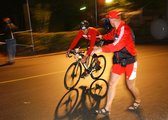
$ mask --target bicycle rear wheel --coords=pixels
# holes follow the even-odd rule
[[[64,79],[64,84],[65,88],[69,90],[70,89],[75,87],[78,83],[79,82],[82,70],[82,67],[80,63],[79,62],[75,62],[71,64],[68,68],[65,74]]]
[[[100,77],[102,77],[100,76],[104,73],[106,66],[106,61],[105,56],[101,55],[99,55],[99,57],[98,55],[96,59],[97,59],[98,60],[94,60],[95,58],[92,57],[91,62],[92,64],[93,62],[92,66],[93,72],[92,70],[91,77],[94,79],[98,79]]]

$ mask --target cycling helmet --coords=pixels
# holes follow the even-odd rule
[[[81,22],[80,25],[80,29],[84,30],[88,28],[89,26],[89,22],[86,20],[85,20]]]

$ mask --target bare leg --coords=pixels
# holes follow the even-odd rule
[[[111,110],[111,106],[116,93],[116,87],[120,78],[121,75],[119,75],[115,73],[111,73],[109,82],[108,87],[109,85],[107,96],[107,102],[105,108],[108,112],[109,111]]]
[[[88,58],[86,60],[86,64],[88,67],[89,64],[90,56],[88,56]]]
[[[134,97],[135,101],[136,102],[140,103],[141,101],[139,93],[139,91],[136,87],[135,84],[135,80],[126,80],[126,81],[128,88],[131,92]]]

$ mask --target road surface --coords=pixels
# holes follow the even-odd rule
[[[93,81],[89,75],[87,78],[81,80],[74,90],[69,91],[65,89],[63,80],[65,72],[67,68],[74,60],[73,58],[66,58],[64,54],[56,54],[23,58],[17,58],[15,64],[6,66],[1,66],[0,69],[0,120],[87,120],[154,120],[168,120],[168,61],[168,45],[146,45],[137,45],[138,55],[138,61],[137,84],[140,90],[141,94],[142,101],[141,108],[134,112],[127,111],[127,107],[131,104],[133,100],[130,94],[126,88],[123,77],[118,84],[116,96],[112,105],[111,113],[109,116],[97,115],[92,114],[92,106],[97,99],[97,106],[101,108],[105,103],[105,98],[101,99],[98,98],[94,100],[89,101],[91,96],[89,96],[88,90],[90,85]],[[105,54],[107,61],[107,67],[104,74],[103,74],[102,78],[108,81],[109,73],[111,66],[111,60],[112,54],[106,52]]]

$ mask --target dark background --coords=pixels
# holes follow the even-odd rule
[[[78,24],[79,24],[81,20],[86,19],[90,21],[91,26],[95,26],[95,0],[29,0],[30,15],[31,19],[31,24],[34,32],[53,32],[64,31],[77,30],[78,28]],[[147,25],[146,27],[149,27],[150,22],[155,19],[159,17],[166,19],[166,0],[152,1],[154,0],[127,0],[130,2],[124,3],[120,2],[120,0],[114,0],[114,4],[113,6],[109,6],[108,8],[104,6],[104,0],[97,0],[98,8],[98,23],[99,27],[102,27],[100,23],[100,20],[105,16],[101,16],[103,13],[110,9],[119,8],[123,8],[127,10],[125,11],[135,11],[141,8],[143,9],[143,13],[142,13],[144,21],[143,24],[136,25],[136,27],[139,27]],[[25,7],[26,0],[3,0],[3,1],[0,5],[0,20],[4,17],[9,17],[18,25],[19,29],[20,30],[24,30],[29,28],[25,27],[30,23],[27,22],[28,16],[27,12],[24,11]],[[84,4],[87,8],[84,12],[79,10]],[[139,23],[139,19],[135,18],[133,18],[135,23]],[[126,4],[130,4],[129,6]]]
[[[0,18],[2,23],[2,18],[5,17],[10,17],[15,24],[17,24],[20,30],[24,30],[25,28],[25,21],[23,9],[23,5],[25,2],[25,0],[3,0],[3,3],[1,0],[0,9]]]

